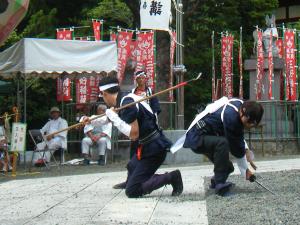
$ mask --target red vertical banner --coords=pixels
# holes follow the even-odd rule
[[[137,34],[137,39],[136,52],[137,58],[136,56],[137,64],[136,71],[141,70],[145,70],[148,77],[148,86],[152,88],[153,91],[155,88],[155,81],[154,60],[154,33],[155,32],[152,31],[148,32],[142,32]]]
[[[169,83],[169,87],[172,87],[173,85],[173,70],[174,58],[176,46],[176,32],[174,31],[172,32],[170,32],[171,37],[170,46],[170,72]],[[169,101],[172,102],[174,101],[173,91],[170,91],[169,94]]]
[[[86,77],[76,78],[76,103],[79,104],[83,104],[88,102],[89,101],[89,97],[88,78]]]
[[[238,57],[239,73],[240,77],[239,88],[239,98],[242,99],[244,98],[243,87],[243,67],[242,50],[243,50],[242,45],[242,27],[240,27],[240,40],[238,52]]]
[[[72,40],[73,38],[73,29],[68,29],[62,28],[64,29],[57,29],[57,33],[56,36],[58,40]]]
[[[278,39],[277,41],[276,39],[276,44],[278,51],[278,56],[279,58],[283,58],[284,54],[283,41],[282,39]],[[283,100],[284,98],[284,75],[282,69],[280,72],[280,100]]]
[[[88,89],[89,89],[88,93],[90,94],[89,98],[89,102],[92,103],[97,102],[99,94],[99,84],[98,86],[100,79],[100,77],[98,76],[90,76],[88,79]]]
[[[94,34],[95,40],[96,41],[100,41],[101,39],[101,32],[100,28],[101,30],[101,25],[102,25],[100,20],[97,20],[93,19],[92,21]]]
[[[262,86],[262,82],[264,71],[264,56],[262,40],[262,31],[258,30],[257,31],[257,64],[256,79],[256,83],[255,87],[256,91],[256,98],[257,100],[261,100],[262,94],[262,90],[263,90]]]
[[[296,101],[298,99],[297,92],[297,88],[296,67],[296,62],[295,41],[295,32],[292,30],[286,30],[284,33],[284,38],[285,56],[286,76],[286,100]]]
[[[72,101],[71,92],[71,82],[70,78],[66,78],[62,79],[61,78],[57,78],[57,93],[56,91],[57,101],[60,102],[61,102],[63,98],[63,101]]]
[[[222,84],[223,96],[226,96],[230,98],[233,97],[233,81],[232,64],[232,60],[233,40],[233,36],[223,36],[221,40],[222,50],[221,54],[222,60],[221,66],[222,76]]]
[[[71,82],[69,78],[65,78],[62,82],[62,79],[61,78],[57,78],[57,101],[70,101],[72,100],[71,95]],[[62,40],[72,40],[73,36],[73,29],[67,29],[63,28],[65,29],[56,29],[57,33],[56,35],[57,39]]]
[[[130,57],[132,61],[132,64],[133,68],[136,68],[136,56],[137,58],[136,51],[136,46],[137,42],[133,40],[132,41],[130,47]]]
[[[273,92],[274,78],[274,74],[273,57],[273,39],[272,30],[271,33],[269,37],[269,41],[268,58],[268,67],[269,65],[268,72],[269,87],[268,91],[268,99],[270,100],[274,100]]]
[[[118,51],[118,78],[120,83],[122,83],[124,76],[125,69],[128,57],[130,56],[130,47],[133,33],[132,32],[122,31],[118,33],[117,41]]]
[[[117,39],[117,34],[115,32],[111,31],[110,34],[110,41],[116,41]]]

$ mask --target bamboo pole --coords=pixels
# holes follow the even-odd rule
[[[126,105],[120,107],[115,109],[113,109],[117,112],[124,109],[132,106],[138,103],[149,100],[150,99],[159,95],[166,93],[170,91],[184,86],[191,82],[198,80],[202,75],[202,73],[199,73],[197,77],[188,81],[182,82],[177,85],[161,91],[147,97],[143,98],[139,100]],[[80,122],[78,123],[73,125],[66,128],[52,133],[44,136],[46,139],[51,136],[53,136],[65,131],[67,131],[77,127],[85,125],[85,122]],[[100,118],[106,115],[104,112],[103,114],[101,114],[92,118],[90,118],[90,121]]]

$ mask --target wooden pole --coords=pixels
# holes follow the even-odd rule
[[[140,102],[146,101],[152,98],[170,91],[184,86],[191,82],[198,80],[201,77],[202,73],[199,73],[197,77],[188,81],[187,81],[180,83],[177,85],[161,91],[147,97],[143,98],[139,100],[126,105],[120,107],[115,109],[116,112],[134,105]],[[46,139],[51,136],[53,136],[62,132],[67,131],[74,128],[85,125],[85,122],[81,122],[76,124],[75,124],[66,128],[52,133],[44,136]],[[90,118],[91,121],[102,117],[106,115],[105,113],[103,114],[101,114],[92,118]]]

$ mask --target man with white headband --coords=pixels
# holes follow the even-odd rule
[[[173,189],[172,196],[177,196],[181,194],[183,190],[182,180],[180,171],[176,170],[169,173],[161,174],[154,174],[166,158],[167,151],[171,146],[172,143],[167,139],[157,125],[155,116],[150,106],[145,102],[141,102],[135,105],[126,108],[117,113],[113,109],[113,107],[120,107],[141,99],[142,98],[131,93],[122,98],[119,92],[119,88],[118,79],[113,77],[104,77],[99,84],[99,88],[102,93],[105,103],[112,108],[106,110],[106,114],[109,119],[118,130],[127,136],[132,140],[139,140],[139,147],[136,153],[127,165],[128,175],[125,192],[129,198],[136,198],[148,194],[157,189],[165,185],[172,185]],[[98,121],[96,120],[91,121],[92,123]]]
[[[138,71],[134,74],[136,85],[136,87],[132,89],[131,93],[140,96],[144,98],[150,96],[154,93],[153,92],[151,88],[147,86],[147,76],[145,72],[143,71]],[[161,111],[161,110],[158,98],[156,97],[150,98],[152,99],[147,100],[147,102],[150,106],[153,112],[156,116],[156,118]],[[139,145],[139,141],[137,140],[135,141],[131,141],[130,146],[130,159],[133,157],[137,150]],[[113,186],[115,189],[125,189],[127,180],[124,182],[120,183]]]
[[[182,147],[189,148],[197,154],[205,154],[214,165],[214,176],[211,180],[211,185],[210,187],[215,189],[216,194],[223,196],[228,194],[232,183],[226,181],[230,173],[234,171],[233,163],[229,159],[229,151],[235,157],[242,176],[251,182],[255,181],[256,177],[248,168],[247,160],[251,163],[250,155],[250,151],[244,139],[244,128],[251,128],[258,125],[261,120],[264,111],[261,105],[254,101],[244,101],[237,99],[230,99],[224,97],[207,106],[204,111],[197,115],[184,136],[179,139],[171,148],[171,152],[175,152]],[[254,164],[252,164],[255,170],[256,169]]]

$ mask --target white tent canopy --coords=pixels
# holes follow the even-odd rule
[[[23,39],[4,51],[0,53],[0,75],[5,78],[10,78],[17,73],[26,74],[26,77],[31,74],[35,76],[39,73],[39,76],[49,77],[60,74],[64,72],[71,74],[72,73],[96,73],[116,71],[117,69],[117,47],[115,42],[100,42],[84,41],[66,40],[44,39],[37,39],[28,38]]]

